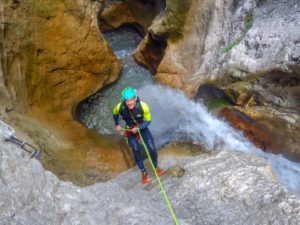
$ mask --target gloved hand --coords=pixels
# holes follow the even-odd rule
[[[132,133],[135,134],[137,133],[139,128],[137,127],[133,127],[131,130]]]
[[[121,130],[121,126],[120,125],[116,125],[115,128],[116,131],[120,131]]]

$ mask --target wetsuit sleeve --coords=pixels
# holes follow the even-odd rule
[[[151,122],[151,115],[149,107],[146,103],[142,102],[141,101],[141,106],[143,109],[143,120],[144,120],[142,124],[140,125],[139,129],[142,129],[140,130],[147,128]]]
[[[144,129],[148,127],[150,125],[151,121],[144,121],[139,127],[140,130]]]
[[[121,103],[118,103],[116,107],[114,108],[113,113],[113,117],[115,125],[115,126],[119,125],[119,114]]]

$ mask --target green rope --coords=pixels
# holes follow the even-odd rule
[[[175,225],[179,225],[178,221],[177,220],[176,216],[171,205],[167,196],[164,188],[162,183],[161,182],[156,170],[153,163],[146,145],[143,139],[139,129],[137,129],[138,132],[141,138],[142,143],[146,152],[148,158],[150,162],[152,168],[155,174],[157,180],[159,184],[162,191],[164,197],[167,204],[173,220]]]

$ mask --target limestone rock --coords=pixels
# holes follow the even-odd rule
[[[4,10],[1,33],[5,29],[3,52],[2,68],[1,72],[5,78],[6,82],[5,86],[11,97],[18,105],[19,110],[27,110],[29,105],[32,109],[42,108],[43,113],[67,111],[71,114],[72,108],[77,102],[83,99],[103,86],[117,79],[121,64],[116,58],[99,32],[97,24],[97,14],[102,3],[98,1],[89,1],[85,2],[80,0],[72,1],[63,0],[54,2],[36,1],[1,3]]]
[[[13,136],[15,133],[14,129],[9,126],[9,125],[4,122],[0,120],[0,126],[1,128],[0,133],[1,131],[0,135],[1,141],[3,141],[11,136]]]
[[[141,1],[131,0],[126,0],[124,1],[108,1],[104,10],[99,16],[99,25],[102,32],[107,31],[115,29],[123,25],[130,25],[136,27],[143,35],[147,29],[151,25],[152,21],[158,13],[160,8],[161,1],[155,0],[145,0]]]
[[[182,31],[182,36],[175,38],[161,35],[161,29],[150,29],[162,23],[167,14],[161,14],[149,29],[154,37],[164,37],[167,44],[164,56],[158,66],[154,79],[163,84],[182,90],[190,97],[195,96],[200,84],[213,82],[220,83],[223,89],[231,88],[241,94],[238,103],[246,107],[270,104],[270,110],[280,111],[277,107],[282,107],[284,111],[299,111],[299,67],[299,45],[300,27],[299,4],[298,0],[268,1],[248,0],[236,1],[232,0],[227,1],[193,0],[188,10]],[[295,120],[282,118],[288,122],[284,127],[299,127],[299,122],[289,123],[288,120]],[[299,128],[288,130],[279,131],[283,137],[285,132],[292,133]],[[297,147],[291,147],[293,154],[298,156]],[[290,143],[296,143],[297,138],[292,134]],[[290,115],[284,114],[286,118],[294,118],[294,113]],[[237,82],[236,88],[230,84]]]
[[[26,1],[0,1],[0,35],[1,49],[0,56],[1,60],[0,73],[0,108],[1,118],[5,118],[25,133],[38,144],[41,149],[53,155],[66,146],[70,149],[75,149],[86,153],[88,149],[92,151],[102,152],[98,155],[109,155],[105,153],[115,144],[119,148],[117,144],[108,143],[104,140],[101,144],[101,139],[76,121],[73,117],[74,109],[79,102],[106,85],[114,81],[118,78],[121,68],[121,63],[116,57],[101,34],[98,27],[97,16],[103,6],[103,2],[99,0],[59,0],[55,1],[49,0],[30,0]],[[111,157],[122,160],[121,153],[117,150],[112,153]],[[127,167],[121,162],[117,171],[122,171]],[[34,121],[27,116],[28,114],[32,117],[39,118]],[[26,113],[27,115],[21,116],[17,113]],[[104,163],[107,168],[107,162],[113,159],[109,159]]]
[[[256,122],[256,123],[260,124],[273,133],[270,140],[275,139],[277,143],[282,143],[277,146],[273,146],[280,152],[285,155],[290,159],[294,161],[300,161],[300,141],[298,137],[300,130],[300,123],[299,125],[300,118],[299,113],[296,109],[277,107],[271,107],[268,105],[261,105],[259,106],[254,106],[245,108],[243,107],[238,107],[238,111],[239,110],[245,113],[253,118]],[[263,132],[260,131],[254,134],[258,136],[258,134]],[[279,147],[283,145],[285,147]]]
[[[258,73],[254,76],[246,80],[239,81],[229,84],[227,83],[222,86],[232,89],[239,93],[239,97],[237,99],[237,103],[242,106],[239,109],[259,122],[269,130],[278,135],[271,135],[280,142],[284,142],[284,145],[278,145],[277,149],[282,153],[288,156],[290,159],[298,161],[300,158],[300,150],[299,152],[300,141],[297,136],[299,132],[300,125],[299,114],[300,106],[299,102],[300,96],[300,80],[299,73],[296,68],[292,68],[289,72],[277,69]],[[255,136],[261,132],[254,132]]]
[[[159,38],[164,38],[177,36],[182,35],[187,14],[190,9],[191,4],[192,0],[181,1],[179,0],[167,0],[166,3],[166,7],[162,13],[161,11],[159,16],[155,18],[155,19],[149,28],[149,32],[154,36],[158,37]]]
[[[28,106],[46,107],[46,111],[51,112],[68,110],[71,113],[71,108],[80,100],[94,92],[105,84],[111,82],[116,79],[120,68],[120,64],[102,37],[98,30],[97,23],[97,14],[101,5],[100,1],[86,2],[80,0],[72,1],[65,0],[52,2],[38,1],[19,2],[18,4],[11,5],[8,3],[4,5],[5,11],[3,18],[4,26],[6,33],[4,41],[4,48],[6,64],[3,65],[3,73],[7,82],[6,86],[9,91],[12,98],[18,102],[19,108],[27,110]]]
[[[139,45],[137,49],[133,52],[133,55],[138,62],[139,63],[147,67],[153,75],[157,73],[157,69],[164,55],[166,44],[164,41],[155,40],[148,34],[142,41]]]
[[[89,225],[96,224],[163,224],[168,225],[173,223],[166,204],[157,186],[149,191],[145,191],[139,181],[139,172],[133,169],[106,183],[100,183],[84,188],[78,187],[68,182],[59,181],[51,172],[44,170],[39,161],[32,159],[15,145],[3,141],[3,135],[0,131],[0,152],[1,158],[0,165],[1,169],[0,178],[0,224],[30,224],[34,225],[43,224],[53,225],[58,224],[85,224]],[[184,176],[177,178],[172,176],[164,181],[165,188],[178,219],[179,224],[196,224],[200,222],[204,224],[237,225],[243,224],[247,225],[260,224],[296,225],[300,223],[300,200],[275,181],[271,179],[268,165],[265,160],[252,155],[246,155],[242,153],[224,151],[214,155],[205,154],[180,162],[185,171]],[[6,125],[0,122],[0,130],[3,130]]]
[[[179,80],[177,87],[184,90],[189,94],[194,94],[200,84],[213,79],[222,77],[226,74],[229,74],[237,79],[245,79],[251,73],[272,68],[281,68],[288,71],[289,66],[299,66],[298,57],[298,40],[300,33],[300,19],[298,11],[298,5],[296,0],[288,1],[260,1],[254,0],[232,1],[202,1],[194,0],[187,14],[183,29],[183,36],[177,40],[169,39],[165,55],[158,68],[157,74],[158,80],[167,80],[171,81],[173,77]],[[155,30],[150,31],[155,35]]]
[[[237,129],[242,131],[245,136],[251,141],[259,148],[265,151],[276,153],[286,154],[292,157],[292,156],[288,150],[284,145],[284,137],[278,133],[272,132],[266,128],[250,117],[238,110],[234,108],[225,107],[217,114],[224,118],[229,122],[231,126]]]

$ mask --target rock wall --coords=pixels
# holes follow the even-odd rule
[[[197,0],[181,2],[175,0],[166,1],[166,10],[155,18],[149,29],[149,33],[158,40],[163,40],[166,44],[163,57],[159,57],[160,61],[154,70],[149,62],[145,64],[146,58],[143,53],[148,46],[142,43],[136,54],[138,61],[147,66],[156,73],[154,79],[161,83],[183,91],[190,97],[194,96],[201,85],[207,83],[214,84],[227,90],[232,89],[239,96],[238,101],[243,107],[243,111],[261,121],[275,133],[284,135],[288,134],[285,140],[287,147],[280,149],[288,155],[299,156],[300,140],[294,135],[299,132],[300,88],[300,60],[299,56],[300,48],[299,40],[300,34],[300,24],[299,1],[295,0],[271,1],[247,0],[237,1]],[[181,32],[176,34],[171,28],[175,24],[180,27]],[[275,121],[280,121],[281,126],[273,125]],[[150,39],[146,37],[143,43]],[[181,3],[185,7],[178,7]]]
[[[70,183],[60,181],[50,172],[44,170],[39,161],[29,158],[28,154],[13,144],[3,140],[9,135],[14,135],[14,131],[0,120],[0,165],[1,169],[0,178],[0,224],[16,224],[25,225],[30,224],[34,225],[45,224],[53,225],[60,224],[84,224],[88,225],[97,224],[126,224],[160,224],[169,225],[173,224],[170,213],[158,186],[146,191],[139,182],[139,171],[131,170],[106,183],[99,183],[85,188],[81,188]],[[235,152],[225,151],[211,155],[205,154],[184,161],[176,159],[172,160],[184,168],[185,174],[180,178],[170,177],[163,182],[167,193],[178,219],[179,224],[198,224],[201,220],[201,224],[237,225],[242,224],[246,225],[259,224],[298,225],[300,221],[300,201],[285,188],[272,179],[272,173],[266,161],[255,156]],[[166,165],[162,162],[162,166]]]
[[[98,13],[103,9],[103,2],[99,0],[31,0],[21,1],[15,0],[13,1],[0,1],[0,8],[1,13],[0,38],[1,49],[0,56],[1,61],[0,68],[0,106],[1,118],[5,118],[15,127],[27,133],[29,137],[45,151],[63,149],[67,146],[71,149],[90,149],[96,151],[108,151],[107,142],[101,145],[101,138],[94,134],[76,121],[72,115],[77,103],[104,86],[114,81],[118,78],[121,68],[121,63],[116,57],[100,33],[97,20]],[[115,150],[111,156],[117,159],[121,157],[121,153]],[[126,168],[125,162],[119,164],[118,173]],[[114,146],[118,149],[118,144],[109,143],[109,146]],[[35,120],[26,116],[26,114],[38,119]],[[107,157],[108,161],[113,162]]]
[[[4,41],[5,37],[4,33],[5,22],[4,24],[5,19],[4,14],[5,11],[4,2],[0,2],[0,22],[1,20],[0,27],[0,50],[1,48],[0,55],[0,97],[0,115],[2,119],[12,102],[10,98],[10,95],[7,88],[6,83],[5,70],[6,72],[6,64],[7,58],[4,49],[4,45],[5,47]]]
[[[105,8],[101,14],[99,14],[99,23],[101,31],[107,31],[115,29],[125,25],[130,25],[135,27],[141,34],[145,34],[147,29],[151,24],[155,16],[158,14],[162,0],[124,0],[122,1],[106,1]]]
[[[279,68],[283,70],[291,70],[291,67],[299,67],[299,43],[300,29],[299,2],[295,0],[287,1],[266,1],[250,0],[236,1],[232,0],[228,1],[202,1],[194,0],[189,8],[187,13],[181,38],[176,40],[169,38],[165,55],[160,64],[156,76],[156,80],[168,85],[185,90],[189,94],[194,94],[199,84],[222,77],[229,74],[238,79],[243,79],[259,71],[268,70],[275,68]],[[167,21],[162,19],[158,18],[153,23],[155,29],[150,28],[150,32],[158,36],[162,36],[160,31],[167,27],[162,21]]]
[[[4,27],[5,32],[4,41],[4,52],[6,58],[2,64],[4,73],[6,74],[6,81],[11,97],[15,99],[23,109],[27,106],[34,107],[45,107],[47,112],[51,112],[68,110],[75,104],[104,85],[116,79],[120,68],[120,64],[116,59],[110,48],[109,48],[99,32],[97,24],[97,14],[100,10],[101,2],[97,1],[70,1],[66,0],[62,1],[18,1],[8,2],[4,6]]]

